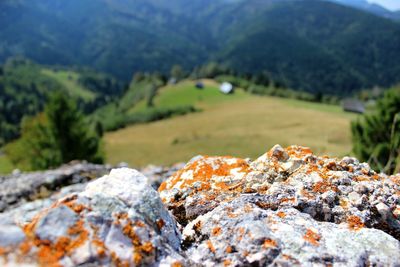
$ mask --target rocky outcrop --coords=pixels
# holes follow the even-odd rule
[[[228,157],[195,157],[181,170],[161,185],[159,191],[164,202],[184,228],[184,244],[189,256],[196,262],[212,266],[226,264],[234,266],[252,264],[261,265],[270,264],[305,265],[320,264],[325,265],[362,266],[370,264],[397,266],[400,262],[400,176],[388,176],[376,173],[366,163],[359,163],[356,159],[347,157],[340,160],[327,157],[317,157],[307,148],[295,146],[284,149],[280,146],[276,146],[267,153],[254,161]]]
[[[24,263],[45,266],[57,265],[66,266],[139,266],[300,266],[400,266],[400,176],[389,176],[375,172],[366,164],[349,157],[338,159],[316,156],[307,148],[295,146],[285,149],[277,145],[267,153],[254,161],[228,157],[195,157],[160,185],[158,194],[150,185],[161,180],[153,177],[149,179],[135,170],[126,169],[115,169],[108,175],[87,184],[82,192],[70,194],[57,201],[30,220],[0,225],[0,253],[9,265]],[[159,179],[169,171],[160,171]]]
[[[36,214],[41,210],[50,207],[53,202],[72,193],[78,193],[84,190],[88,182],[97,178],[107,173],[111,170],[111,166],[107,165],[96,165],[83,162],[73,162],[57,169],[53,170],[30,173],[23,173],[15,172],[15,173],[4,177],[0,177],[0,222],[24,224],[30,222]],[[166,167],[151,165],[145,167],[140,170],[148,179],[152,187],[157,189],[161,183],[185,165],[181,162],[170,167]],[[126,166],[122,162],[119,166]]]
[[[40,172],[24,173],[16,172],[11,175],[0,177],[0,213],[17,207],[27,202],[47,198],[57,191],[66,186],[77,184],[81,184],[102,176],[110,170],[111,166],[98,165],[82,162],[73,162],[57,169]]]
[[[108,266],[112,265],[121,266],[137,265],[186,263],[185,259],[180,255],[181,238],[176,223],[164,206],[156,191],[148,183],[148,179],[139,172],[129,169],[115,169],[108,175],[88,184],[83,192],[76,194],[72,194],[54,203],[51,207],[39,213],[31,223],[24,225],[21,229],[14,226],[0,226],[0,251],[6,264],[37,264],[41,266],[76,266],[86,264],[92,264],[98,266]],[[12,230],[7,234],[7,228]]]

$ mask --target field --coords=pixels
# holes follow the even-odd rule
[[[76,96],[82,98],[86,100],[92,100],[94,99],[96,95],[79,84],[77,81],[80,75],[72,71],[66,71],[62,70],[56,71],[48,69],[44,69],[43,68],[42,73],[56,80],[65,87],[69,91],[72,96]]]
[[[155,106],[181,105],[190,104],[200,108],[202,112],[187,115],[153,123],[133,126],[114,132],[105,135],[105,144],[108,161],[113,164],[121,162],[126,162],[133,166],[143,166],[147,164],[161,164],[166,165],[181,161],[186,161],[197,154],[214,155],[228,155],[254,158],[264,153],[277,143],[286,146],[293,144],[308,146],[317,154],[326,154],[339,157],[350,154],[351,144],[350,121],[355,118],[355,115],[342,112],[340,107],[271,97],[262,97],[249,95],[239,90],[233,95],[223,95],[217,91],[217,84],[212,81],[206,81],[206,90],[194,89],[194,82],[184,82],[174,86],[169,86],[161,90],[155,100]],[[143,109],[145,104],[141,103],[135,107],[132,111]]]

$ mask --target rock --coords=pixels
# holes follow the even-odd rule
[[[252,162],[236,158],[216,157],[197,157],[160,186],[159,191],[164,202],[173,213],[178,221],[185,227],[184,236],[189,255],[197,262],[212,266],[226,261],[232,265],[282,263],[290,265],[297,264],[333,264],[357,266],[373,262],[379,265],[396,265],[397,255],[394,251],[398,249],[400,237],[400,223],[395,206],[399,204],[400,176],[388,176],[374,172],[368,165],[351,158],[341,160],[315,156],[308,148],[293,146],[283,150],[276,145],[271,151]],[[227,253],[223,253],[223,248],[232,243],[238,234],[237,226],[244,221],[243,212],[247,204],[249,221],[259,221],[262,213],[263,218],[280,211],[291,209],[293,221],[286,225],[282,225],[283,229],[291,229],[287,234],[305,230],[297,230],[297,221],[301,220],[318,230],[307,233],[312,237],[319,237],[320,249],[309,249],[302,243],[296,241],[292,248],[285,247],[290,241],[290,237],[274,239],[277,243],[277,250],[269,251],[260,250],[260,245],[249,237],[235,250],[236,256],[232,257]],[[212,228],[219,227],[223,230],[227,230],[228,234],[218,239],[212,239]],[[273,238],[267,235],[273,225],[263,225],[264,238]],[[293,251],[287,255],[296,260],[289,263],[284,251]],[[390,243],[391,249],[386,251],[382,248],[386,241]],[[204,231],[199,227],[204,224],[210,225]],[[331,245],[332,241],[342,245],[335,247]],[[297,255],[299,250],[305,250],[304,255]],[[335,233],[340,236],[339,240],[334,238]],[[259,229],[254,225],[247,229]]]
[[[70,185],[55,193],[47,188],[38,190],[51,197],[23,204],[13,194],[7,199],[8,211],[0,216],[0,265],[65,266],[285,266],[399,266],[400,258],[400,175],[389,176],[374,172],[368,165],[351,158],[336,159],[316,156],[308,148],[293,146],[286,148],[277,146],[254,161],[231,157],[219,157],[197,156],[161,184],[157,193],[153,188],[179,167],[168,168],[156,166],[149,166],[142,170],[146,175],[127,168],[113,169],[109,175],[93,181]],[[9,199],[16,202],[17,209],[10,209]],[[41,208],[41,212],[33,216],[35,210]],[[20,226],[12,225],[16,220]]]
[[[233,266],[253,265],[257,266],[278,265],[285,266],[300,265],[306,266],[319,265],[332,265],[362,266],[367,262],[372,265],[385,266],[394,266],[400,262],[400,242],[389,235],[379,230],[364,228],[354,230],[346,225],[340,225],[332,223],[315,221],[309,215],[292,208],[274,210],[266,210],[259,207],[255,196],[242,196],[230,202],[221,204],[220,206],[190,222],[183,231],[183,237],[187,247],[187,254],[194,262],[208,266],[228,265]]]
[[[109,171],[110,167],[108,166],[91,164],[83,162],[73,162],[57,169],[48,171],[28,173],[24,174],[20,172],[15,172],[11,175],[3,177],[0,177],[0,204],[0,212],[3,212],[19,206],[25,203],[33,200],[46,198],[54,192],[58,191],[61,188],[69,185],[83,183],[103,175]]]
[[[12,265],[19,258],[18,263],[35,264],[46,266],[58,264],[65,266],[73,266],[91,264],[98,266],[121,265],[155,265],[162,262],[179,263],[184,264],[188,262],[183,256],[180,248],[181,238],[176,223],[164,206],[156,191],[147,183],[148,179],[140,173],[134,170],[125,168],[112,170],[110,174],[88,184],[83,192],[72,194],[56,202],[48,209],[41,212],[28,224],[23,227],[24,233],[20,230],[10,234],[7,242],[0,241],[4,246],[0,250],[4,260]],[[10,250],[10,244],[18,249]]]

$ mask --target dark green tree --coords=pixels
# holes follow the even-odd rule
[[[360,160],[368,162],[373,168],[390,174],[399,171],[400,163],[400,88],[396,88],[387,91],[382,99],[377,102],[376,110],[373,113],[364,115],[363,117],[352,123],[353,145],[353,151]]]
[[[36,117],[25,119],[22,124],[22,135],[20,140],[13,143],[6,147],[6,152],[15,165],[34,170],[51,168],[74,160],[85,160],[95,163],[102,163],[104,159],[100,136],[95,132],[94,127],[90,127],[86,121],[83,115],[76,107],[76,103],[61,92],[56,92],[50,96],[44,112]]]
[[[185,74],[183,68],[179,65],[174,65],[171,69],[170,73],[171,77],[176,79],[178,81],[182,80],[184,78]]]
[[[98,163],[103,162],[103,156],[101,152],[101,141],[97,134],[88,126],[82,113],[77,108],[75,103],[61,92],[57,92],[50,96],[49,102],[45,109],[45,113],[48,119],[51,134],[54,138],[57,147],[61,154],[62,164],[74,160],[87,160],[91,162]]]

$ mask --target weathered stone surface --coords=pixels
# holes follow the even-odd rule
[[[68,266],[228,266],[400,266],[400,175],[390,176],[376,173],[366,164],[349,157],[338,159],[316,156],[307,148],[295,146],[284,149],[278,145],[254,161],[229,157],[209,157],[197,156],[160,185],[158,194],[153,188],[168,176],[174,169],[151,166],[143,170],[146,176],[132,169],[115,169],[108,175],[87,184],[74,184],[53,195],[48,199],[25,204],[0,216],[0,259],[16,265],[25,264],[48,266],[55,264]],[[36,216],[31,215],[40,207],[46,208]],[[12,222],[18,222],[22,227],[14,226]],[[62,198],[50,204],[57,196]]]
[[[0,243],[5,245],[0,250],[3,255],[2,260],[9,264],[15,263],[18,258],[22,263],[35,264],[43,266],[74,266],[86,264],[93,264],[97,266],[106,266],[115,265],[120,266],[184,263],[187,261],[182,257],[180,248],[181,238],[176,223],[164,206],[156,191],[148,183],[148,179],[137,171],[125,168],[112,170],[110,174],[88,184],[83,192],[71,195],[56,202],[48,209],[43,211],[36,216],[31,223],[23,226],[24,236],[21,232],[11,233],[8,241]]]
[[[4,211],[0,213],[0,222],[12,224],[14,223],[23,224],[31,222],[34,216],[40,211],[51,206],[53,202],[72,193],[78,193],[83,191],[87,185],[87,181],[97,178],[109,171],[109,166],[96,165],[83,163],[75,163],[63,166],[59,169],[45,172],[25,173],[21,173],[17,172],[4,178],[0,178],[0,206],[2,202]],[[179,163],[169,167],[150,165],[140,170],[148,179],[153,188],[157,189],[161,183],[171,176],[186,164]],[[65,184],[58,186],[51,186],[44,190],[42,186],[38,193],[33,193],[37,189],[33,188],[27,191],[25,181],[32,179],[41,185],[48,181],[47,176],[51,176],[56,183],[60,179],[64,180]],[[6,201],[7,203],[1,201],[1,199],[8,200],[13,199],[14,202]],[[16,187],[11,190],[8,189],[14,185]],[[30,197],[19,197],[24,194]],[[44,180],[40,183],[41,176]],[[70,177],[65,180],[65,176]]]
[[[283,208],[275,211],[261,208],[256,204],[259,200],[253,195],[240,197],[230,202],[222,204],[210,212],[198,217],[187,225],[183,231],[183,235],[188,257],[197,263],[207,266],[237,266],[250,265],[254,266],[279,265],[290,266],[302,264],[306,266],[319,265],[324,266],[333,264],[337,266],[363,266],[367,263],[373,266],[394,266],[400,262],[400,242],[384,232],[374,229],[362,228],[355,230],[347,224],[337,224],[326,222],[318,222],[309,215],[292,208]]]
[[[91,164],[83,162],[73,162],[73,163],[65,165],[57,169],[42,172],[24,173],[17,172],[14,174],[8,176],[0,177],[0,212],[1,212],[15,208],[27,202],[39,199],[47,198],[54,192],[59,190],[63,187],[74,184],[84,183],[107,173],[112,167],[108,166]]]
[[[396,212],[400,203],[400,176],[388,176],[374,172],[366,163],[360,163],[355,159],[346,157],[342,160],[316,156],[307,148],[294,146],[284,149],[276,145],[273,149],[253,162],[248,162],[241,159],[222,157],[201,157],[191,161],[181,170],[161,185],[159,191],[163,200],[172,211],[181,224],[185,225],[197,217],[210,211],[222,203],[228,202],[244,194],[256,194],[261,196],[258,205],[263,208],[275,210],[286,207],[292,207],[310,215],[316,220],[337,223],[351,223],[354,227],[363,226],[380,229],[400,240],[400,219]]]

